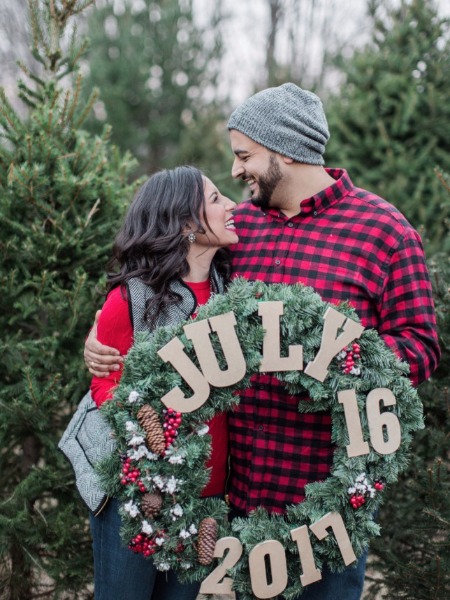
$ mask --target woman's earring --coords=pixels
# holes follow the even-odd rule
[[[196,240],[196,236],[194,232],[190,232],[188,236],[188,239],[191,244],[195,242]]]

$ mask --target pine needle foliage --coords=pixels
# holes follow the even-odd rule
[[[0,380],[0,585],[2,599],[57,598],[64,592],[66,598],[84,598],[86,584],[91,578],[91,556],[86,511],[75,491],[72,474],[66,461],[57,449],[57,443],[66,424],[87,383],[82,361],[82,346],[96,303],[95,287],[104,270],[114,230],[132,191],[128,177],[135,164],[129,155],[122,156],[109,142],[110,131],[108,127],[95,138],[81,128],[98,92],[93,93],[87,102],[80,101],[82,81],[78,66],[87,43],[80,42],[72,25],[74,17],[93,4],[93,0],[29,0],[29,9],[33,35],[33,55],[40,65],[39,74],[22,64],[23,77],[18,84],[20,97],[27,107],[27,114],[22,118],[8,99],[4,89],[0,90],[0,250],[2,257],[0,276],[0,354],[2,366]]]
[[[210,170],[214,179],[219,174],[226,174],[224,181],[228,181],[231,158],[222,107],[226,100],[217,100],[217,89],[220,83],[222,60],[224,50],[221,31],[222,15],[221,0],[211,0],[202,12],[202,25],[196,17],[193,0],[140,0],[124,0],[119,4],[113,0],[99,0],[97,10],[91,13],[87,23],[92,46],[88,55],[90,79],[102,88],[102,102],[96,105],[93,118],[88,121],[93,131],[99,131],[105,118],[114,125],[113,139],[121,148],[131,150],[140,161],[142,172],[151,173],[163,166],[178,164],[195,164],[203,169]]]
[[[450,171],[450,104],[448,100],[448,91],[450,83],[450,20],[440,17],[435,0],[402,0],[398,3],[371,0],[368,4],[368,25],[371,30],[370,41],[349,59],[342,57],[337,62],[345,78],[337,94],[328,101],[327,111],[332,135],[328,144],[326,158],[328,165],[347,167],[356,185],[372,190],[399,208],[422,234],[428,248],[434,253],[450,242],[447,235],[449,207],[444,190],[433,171],[437,164],[445,171]]]
[[[450,468],[448,451],[450,435],[450,260],[448,253],[438,252],[428,260],[433,288],[442,356],[440,366],[429,381],[422,385],[420,391],[424,404],[426,429],[416,434],[412,450],[414,458],[409,468],[396,487],[389,490],[380,517],[383,535],[383,542],[376,540],[372,547],[374,571],[379,573],[370,587],[370,598],[379,598],[380,589],[383,598],[413,600],[443,599],[450,597]],[[449,175],[437,168],[436,175],[450,195]]]

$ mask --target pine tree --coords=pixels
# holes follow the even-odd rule
[[[383,598],[399,598],[410,600],[444,599],[450,597],[450,467],[448,457],[448,442],[450,435],[450,262],[448,252],[438,252],[428,260],[433,287],[442,355],[441,363],[432,378],[421,386],[420,390],[425,409],[426,429],[415,435],[412,461],[409,470],[387,494],[386,502],[381,512],[382,538],[375,541],[371,546],[374,568],[381,574],[371,587],[370,598],[378,598],[379,589],[383,590]],[[449,193],[450,203],[450,176],[438,171],[438,177]]]
[[[214,0],[212,14],[201,27],[195,18],[192,0],[166,0],[156,3],[151,0],[136,2],[124,0],[120,7],[112,0],[101,0],[97,11],[91,14],[88,24],[92,50],[88,54],[90,79],[102,88],[102,102],[95,106],[95,118],[88,122],[95,132],[105,118],[113,125],[113,139],[121,149],[131,150],[140,162],[142,171],[148,174],[162,167],[170,167],[182,163],[193,163],[202,168],[213,167],[217,173],[224,162],[222,150],[218,144],[214,123],[222,117],[216,93],[223,50],[218,25],[222,17],[220,0]],[[221,135],[225,139],[225,126],[221,127]]]
[[[329,101],[327,110],[332,134],[327,150],[326,159],[328,164],[348,168],[355,184],[374,191],[398,207],[416,228],[425,228],[424,234],[428,247],[436,252],[447,239],[445,218],[450,213],[445,205],[445,193],[433,171],[437,164],[445,171],[450,171],[450,105],[448,98],[450,79],[450,51],[449,20],[439,17],[435,3],[431,0],[402,0],[395,9],[385,8],[393,5],[377,0],[369,0],[369,17],[372,27],[370,42],[349,60],[342,59],[341,66],[346,78],[337,96]]]
[[[2,367],[0,375],[0,588],[5,599],[56,598],[64,591],[66,597],[86,598],[86,583],[90,580],[92,559],[88,534],[87,513],[75,490],[72,473],[65,459],[57,449],[57,443],[74,407],[87,387],[87,374],[82,361],[83,342],[98,301],[95,288],[109,255],[112,237],[133,189],[128,182],[130,170],[136,166],[129,156],[122,157],[109,141],[110,130],[107,126],[97,138],[83,131],[83,123],[97,97],[95,91],[86,103],[80,101],[82,79],[79,73],[79,59],[85,49],[72,25],[74,18],[92,4],[94,0],[28,0],[33,34],[33,56],[42,65],[38,76],[22,64],[23,78],[18,84],[20,97],[27,107],[27,116],[22,118],[8,100],[4,90],[0,90],[0,249],[2,256],[0,276],[0,354]]]

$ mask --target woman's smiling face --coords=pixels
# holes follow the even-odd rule
[[[209,178],[204,177],[204,194],[205,198],[204,213],[200,215],[200,220],[206,233],[195,232],[196,240],[193,245],[216,248],[225,247],[238,242],[238,238],[234,224],[232,213],[236,206],[234,202],[222,194]]]

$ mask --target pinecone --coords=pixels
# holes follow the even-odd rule
[[[211,517],[207,517],[202,520],[199,527],[197,551],[198,553],[198,562],[202,565],[209,565],[212,561],[214,557],[214,551],[217,539],[218,529],[217,521]]]
[[[158,414],[153,408],[148,405],[143,405],[138,412],[137,417],[139,422],[147,434],[146,437],[147,444],[150,450],[156,454],[163,455],[165,451],[165,440],[164,433]]]
[[[142,497],[141,504],[141,509],[145,516],[149,519],[153,519],[159,514],[162,504],[162,496],[158,493],[147,493]]]

